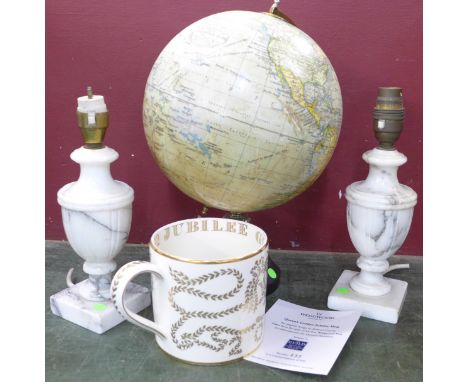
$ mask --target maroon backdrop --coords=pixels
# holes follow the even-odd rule
[[[202,206],[187,197],[170,184],[154,162],[147,147],[142,125],[142,102],[146,79],[158,54],[174,35],[191,23],[210,14],[233,9],[266,11],[273,0],[197,0],[131,0],[46,0],[46,178],[46,239],[65,239],[56,193],[61,186],[78,178],[79,166],[69,159],[69,154],[82,143],[75,116],[76,98],[85,94],[86,85],[91,84],[97,94],[104,95],[111,114],[111,123],[105,142],[120,153],[120,158],[112,167],[113,177],[131,184],[135,191],[132,229],[129,239],[130,243],[146,243],[154,229],[175,220],[193,217],[200,213]],[[347,233],[345,213],[346,201],[338,196],[349,184],[366,176],[368,166],[360,159],[363,152],[375,146],[372,129],[372,111],[379,86],[401,86],[404,90],[406,112],[405,129],[397,146],[410,160],[399,172],[400,181],[414,189],[419,196],[410,233],[399,254],[422,255],[422,0],[335,0],[331,1],[283,0],[281,9],[321,46],[332,62],[341,84],[344,106],[344,117],[340,139],[334,155],[327,168],[315,184],[294,200],[274,209],[251,214],[252,222],[264,228],[269,235],[272,248],[329,251],[355,251]],[[220,216],[222,212],[210,210],[210,214]]]

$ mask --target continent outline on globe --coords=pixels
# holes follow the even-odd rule
[[[230,11],[209,16],[190,25],[173,38],[160,54],[153,67],[146,85],[143,112],[145,134],[153,156],[166,176],[185,194],[207,206],[233,212],[251,212],[283,204],[304,191],[316,180],[328,163],[336,146],[341,128],[342,106],[340,87],[334,70],[325,54],[311,38],[299,29],[273,15],[246,11]]]

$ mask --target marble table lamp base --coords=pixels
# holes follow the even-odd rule
[[[336,310],[350,310],[361,311],[361,316],[389,323],[396,324],[398,320],[406,295],[408,283],[404,281],[388,278],[384,278],[391,284],[391,290],[387,294],[380,296],[367,296],[354,291],[350,286],[350,280],[360,272],[345,270],[341,275],[329,295],[327,304],[328,308]]]
[[[107,331],[125,320],[116,310],[111,300],[101,301],[90,301],[83,298],[79,295],[80,285],[88,281],[85,280],[49,297],[52,312],[56,315],[96,333],[101,334]],[[148,288],[130,282],[125,292],[126,305],[134,312],[139,312],[151,304],[151,296]]]

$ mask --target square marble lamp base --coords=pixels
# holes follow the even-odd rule
[[[111,300],[99,302],[85,300],[78,295],[79,285],[87,280],[85,280],[50,297],[50,305],[52,312],[56,315],[96,333],[102,334],[125,320],[115,308]],[[150,292],[147,288],[134,283],[128,283],[125,294],[126,304],[132,312],[138,312],[151,305],[151,297]]]
[[[388,278],[385,279],[390,283],[392,288],[390,292],[385,295],[376,297],[372,296],[366,296],[356,292],[350,287],[350,280],[359,272],[344,270],[329,295],[327,304],[328,308],[336,310],[352,310],[361,311],[361,316],[394,324],[398,322],[399,315],[405,299],[408,283],[404,281]]]

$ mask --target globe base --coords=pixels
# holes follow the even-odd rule
[[[236,212],[229,212],[224,215],[223,218],[237,220],[249,223],[251,219],[249,216],[242,213]]]
[[[267,295],[269,295],[276,291],[278,288],[280,284],[280,276],[281,272],[280,269],[276,263],[269,257],[268,258],[267,283]]]

